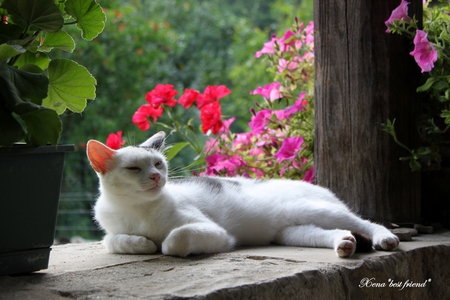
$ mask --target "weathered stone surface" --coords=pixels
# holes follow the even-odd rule
[[[52,252],[49,269],[28,275],[11,277],[6,276],[0,277],[0,299],[160,299],[343,299],[376,299],[391,298],[414,299],[450,299],[450,266],[447,262],[450,255],[450,231],[437,234],[414,237],[414,241],[401,243],[398,250],[392,252],[378,251],[356,255],[348,259],[337,258],[331,249],[300,248],[275,246],[241,249],[228,253],[181,258],[158,255],[116,255],[108,254],[99,243],[81,244],[74,244],[55,246]],[[402,286],[412,282],[423,286]]]
[[[405,228],[401,227],[399,228],[391,229],[391,232],[395,234],[400,240],[401,241],[411,241],[413,236],[418,234],[418,232],[416,229],[410,228]]]
[[[433,232],[433,227],[431,226],[426,226],[419,224],[415,224],[414,226],[414,230],[415,229],[420,233],[432,234]]]

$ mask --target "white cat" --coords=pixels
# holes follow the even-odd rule
[[[266,245],[271,243],[294,246],[333,248],[339,257],[347,257],[353,254],[360,242],[370,242],[364,244],[367,251],[372,248],[371,238],[376,249],[391,250],[397,247],[399,239],[384,227],[359,218],[348,209],[346,205],[327,189],[301,181],[285,180],[256,180],[241,178],[197,177],[178,179],[168,179],[168,166],[162,151],[165,136],[164,132],[159,132],[138,147],[131,146],[114,151],[98,141],[92,140],[87,143],[87,153],[92,166],[98,174],[100,181],[100,195],[95,206],[95,218],[106,233],[103,243],[110,253],[125,253],[136,254],[153,253],[160,249],[164,255],[186,256],[192,254],[228,252],[238,245]],[[350,230],[365,234],[371,237],[366,239]]]

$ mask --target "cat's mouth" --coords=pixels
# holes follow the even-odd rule
[[[158,185],[155,185],[143,191],[148,192],[153,192],[158,191],[162,188]]]

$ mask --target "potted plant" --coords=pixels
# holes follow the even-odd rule
[[[94,99],[96,81],[86,68],[69,59],[52,58],[50,51],[57,49],[72,52],[76,46],[73,37],[63,29],[73,25],[81,30],[81,37],[87,40],[93,40],[104,28],[106,17],[100,5],[94,0],[0,0],[0,167],[0,275],[35,271],[48,267],[49,251],[53,242],[65,152],[74,150],[73,145],[57,145],[62,128],[59,116],[67,109],[79,113],[83,111],[89,99]]]

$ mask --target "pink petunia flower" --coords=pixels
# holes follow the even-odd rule
[[[246,166],[246,164],[239,155],[234,155],[232,156],[222,155],[218,153],[214,153],[214,154],[206,157],[205,159],[208,165],[206,171],[201,173],[201,175],[216,175],[225,171],[227,176],[235,176],[239,174],[239,169]]]
[[[230,127],[231,125],[235,120],[237,118],[233,117],[227,120],[223,120],[222,123],[223,123],[222,128],[218,131],[221,133],[226,133],[230,132]]]
[[[280,51],[285,52],[291,47],[295,48],[295,42],[294,40],[290,40],[294,35],[294,34],[291,30],[287,30],[283,36],[276,42],[278,43],[280,47]],[[289,42],[286,42],[287,41]]]
[[[314,181],[314,174],[315,176],[314,170],[314,166],[312,166],[309,170],[305,172],[305,175],[303,179],[301,180],[311,183],[315,182]]]
[[[284,139],[280,149],[278,151],[274,156],[278,161],[278,163],[280,163],[285,160],[291,160],[295,158],[302,145],[304,141],[303,137],[299,136],[300,137],[291,137]]]
[[[285,110],[284,117],[287,118],[296,113],[305,109],[304,105],[305,103],[304,96],[305,98],[306,93],[304,92],[302,92],[297,100],[294,104],[295,105],[286,108]]]
[[[252,146],[252,139],[253,135],[250,131],[249,133],[237,133],[235,138],[233,141],[233,147],[237,150],[243,150],[249,147],[250,146]]]
[[[110,133],[106,141],[106,145],[110,148],[116,150],[120,149],[126,142],[125,140],[122,140],[122,131],[118,131],[117,133]]]
[[[278,99],[282,98],[282,94],[280,92],[281,83],[279,82],[274,82],[272,83],[264,86],[263,88],[259,87],[249,93],[252,95],[258,94],[264,97],[267,101],[271,102]]]
[[[305,30],[306,38],[306,44],[309,45],[313,45],[314,43],[314,35],[313,37],[314,29],[314,23],[312,20],[307,26]]]
[[[281,58],[280,57],[278,64],[278,72],[281,73],[286,70],[291,71],[296,69],[297,68],[297,64],[295,61],[291,61]]]
[[[253,115],[249,124],[250,128],[251,128],[253,133],[256,134],[261,133],[264,129],[266,125],[268,120],[271,116],[272,114],[271,110],[267,109],[266,109],[259,111],[254,117]]]
[[[401,4],[396,8],[392,11],[391,15],[387,21],[386,20],[385,25],[389,28],[385,31],[387,32],[391,32],[390,31],[389,29],[393,22],[403,20],[407,23],[408,23],[412,20],[411,19],[408,15],[408,6],[409,2],[402,0]]]
[[[432,44],[428,41],[426,32],[421,30],[416,30],[416,34],[414,39],[414,43],[415,47],[413,51],[409,53],[414,57],[416,62],[421,68],[421,72],[428,72],[432,70],[434,66],[434,62],[438,59],[438,55],[437,51]]]
[[[270,41],[266,42],[261,50],[255,53],[255,57],[258,58],[262,56],[262,54],[271,54],[275,53],[275,44],[277,41],[277,37],[274,35],[273,35]]]

